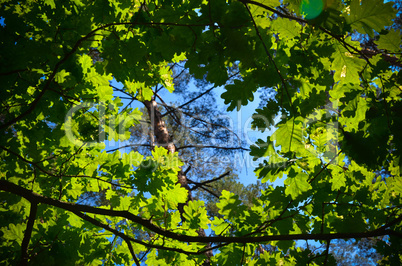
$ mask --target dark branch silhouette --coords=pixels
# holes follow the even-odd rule
[[[31,202],[30,211],[30,212],[23,240],[21,246],[21,261],[20,265],[28,265],[28,258],[29,260],[28,252],[28,248],[32,233],[33,227],[35,222],[37,210],[37,203],[35,202]]]
[[[402,234],[388,228],[382,227],[376,230],[352,233],[330,233],[308,234],[271,235],[249,236],[230,237],[226,236],[215,236],[209,237],[184,235],[168,231],[152,223],[152,221],[142,218],[127,211],[113,210],[65,202],[40,195],[31,191],[4,180],[0,180],[0,190],[9,192],[22,197],[31,202],[43,203],[70,211],[74,213],[81,212],[103,215],[117,217],[125,218],[165,237],[184,242],[193,243],[256,243],[274,241],[297,240],[326,240],[356,238],[364,238],[388,235],[391,236],[402,237]],[[394,221],[398,222],[402,217],[399,217]]]

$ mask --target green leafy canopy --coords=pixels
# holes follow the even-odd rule
[[[5,265],[142,265],[304,265],[309,264],[326,265],[335,262],[329,250],[331,239],[375,239],[384,264],[397,265],[401,263],[400,246],[402,234],[402,121],[401,30],[395,27],[398,5],[380,0],[324,1],[231,0],[135,1],[122,0],[94,1],[81,0],[27,1],[4,1],[1,6],[0,103],[0,264]],[[257,177],[269,184],[248,206],[232,191],[223,190],[216,205],[218,214],[212,217],[201,200],[193,200],[190,191],[196,189],[208,189],[208,184],[187,182],[182,162],[163,121],[173,109],[162,115],[152,104],[165,104],[159,92],[173,93],[176,85],[175,67],[186,70],[193,77],[223,89],[222,97],[229,111],[247,106],[264,91],[271,91],[270,97],[256,110],[251,123],[254,129],[270,132],[268,138],[251,145],[251,156],[261,164],[255,169]],[[135,149],[128,153],[107,149],[107,144],[126,141],[131,137],[130,128],[142,120],[142,111],[130,105],[134,102],[143,105],[152,117],[152,151],[143,155]],[[325,247],[315,252],[297,240],[317,240]],[[198,93],[199,87],[184,88]],[[211,91],[203,91],[197,99]]]

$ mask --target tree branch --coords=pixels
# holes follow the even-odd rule
[[[38,166],[36,162],[33,162],[26,159],[22,156],[15,152],[5,147],[1,146],[0,145],[0,149],[2,149],[15,156],[22,161],[28,164],[30,164],[34,166],[34,167],[38,169],[42,172],[48,175],[52,176],[56,176],[56,175],[50,172],[49,172]]]
[[[116,90],[128,96],[130,99],[136,100],[138,99],[134,96],[133,96],[125,91],[126,90],[120,89],[112,85],[108,85],[111,87],[115,90]]]
[[[323,265],[325,265],[323,266],[327,265],[329,253],[330,244],[330,240],[328,240],[326,246],[325,257]]]
[[[309,182],[310,184],[325,170],[329,165],[333,163],[333,162],[339,155],[342,151],[343,150],[339,150],[339,152],[332,158],[330,162],[329,162],[325,165],[320,170]]]
[[[128,239],[127,241],[125,241],[127,244],[131,254],[133,258],[136,265],[136,266],[140,266],[140,262],[136,256],[131,243]]]
[[[210,183],[217,181],[230,174],[230,171],[227,172],[213,179],[199,183],[196,184],[198,184],[202,186],[203,186]]]
[[[308,234],[271,235],[249,236],[230,237],[224,236],[216,236],[208,237],[184,235],[168,231],[153,224],[150,220],[142,218],[127,211],[123,211],[99,208],[90,206],[71,203],[61,201],[43,196],[4,180],[0,180],[0,190],[6,191],[20,196],[32,202],[43,203],[70,211],[76,214],[79,212],[83,212],[109,216],[125,218],[146,228],[160,235],[179,241],[191,243],[255,243],[275,241],[296,240],[326,240],[339,239],[360,238],[364,238],[388,235],[400,237],[401,233],[388,229],[377,230],[355,233],[342,233]]]
[[[199,185],[199,187],[209,193],[213,196],[218,199],[221,197],[207,188],[201,185],[200,187]],[[196,187],[194,188],[190,189],[192,190],[198,188]]]
[[[240,150],[249,151],[251,150],[246,148],[240,147],[224,147],[212,145],[184,145],[186,146],[177,147],[176,150],[179,150],[189,148],[212,148],[217,149],[234,150]]]
[[[205,120],[193,115],[190,113],[183,110],[179,110],[178,108],[169,106],[171,107],[169,108],[174,108],[181,112],[182,113],[190,117],[203,123],[208,124],[212,126],[215,126],[223,128],[227,130],[237,137],[237,138],[240,142],[240,137],[232,130],[225,126],[218,124],[213,123],[206,121]]]
[[[400,216],[394,220],[386,224],[375,230],[376,231],[383,231],[390,227],[395,225],[401,222],[402,222],[402,215]]]
[[[149,248],[153,248],[167,250],[175,252],[183,253],[189,255],[200,255],[204,252],[197,252],[185,251],[181,249],[168,247],[157,245],[147,243],[133,238],[117,230],[112,228],[106,224],[103,223],[79,211],[71,211],[75,214],[82,219],[89,222],[94,225],[104,229],[123,239],[127,244],[132,242],[145,246]],[[134,252],[130,253],[133,255]]]
[[[239,0],[244,4],[252,4],[263,8],[274,13],[279,16],[283,18],[286,18],[297,21],[299,22],[308,24],[309,23],[305,20],[300,18],[285,14],[280,12],[275,9],[263,4],[262,3],[251,0]]]
[[[151,145],[147,144],[130,144],[128,145],[127,145],[117,148],[110,150],[106,151],[109,152],[113,152],[118,150],[121,149],[129,147],[151,147]]]
[[[33,201],[31,201],[30,212],[26,228],[21,246],[21,260],[20,265],[23,266],[28,265],[28,258],[29,260],[28,252],[28,248],[31,237],[34,224],[36,218],[37,208],[37,202]]]
[[[183,104],[176,108],[179,109],[180,109],[189,104],[200,98],[208,93],[219,86],[216,85],[214,86],[202,93],[195,97]],[[241,72],[239,71],[234,74],[228,77],[228,80],[237,75]],[[162,115],[162,117],[165,116],[170,113],[170,111]]]
[[[192,191],[198,188],[200,188],[211,194],[213,196],[217,198],[218,199],[220,198],[219,195],[218,195],[210,190],[200,183],[193,181],[189,179],[187,179],[189,184],[190,183],[194,184],[196,185],[188,190]]]
[[[401,67],[402,67],[402,64],[398,58],[382,52],[376,51],[369,49],[364,49],[360,51],[367,57],[370,58],[378,54],[382,54],[381,55],[384,59],[387,62],[394,66]]]
[[[157,93],[155,93],[156,97],[161,101],[162,105],[168,109],[168,112],[171,116],[174,121],[179,125],[181,125],[181,122],[176,113],[173,107],[170,106],[166,104],[162,97]],[[163,115],[162,116],[163,118]]]

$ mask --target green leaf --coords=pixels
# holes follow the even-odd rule
[[[131,198],[129,197],[121,197],[120,200],[120,204],[117,209],[122,210],[128,210],[131,204]]]
[[[18,242],[19,243],[21,243],[23,239],[25,229],[23,224],[9,224],[8,227],[1,228],[1,230],[3,233],[3,237],[8,240],[14,240]]]
[[[271,22],[269,18],[268,20],[267,13],[269,13],[265,7],[262,7],[258,5],[249,5],[250,11],[254,18],[254,20],[258,26],[262,28],[266,28],[270,26]],[[260,0],[256,1],[256,2],[260,3],[265,6],[272,7],[274,8],[280,5],[280,2],[277,0]]]
[[[346,187],[346,177],[343,169],[340,167],[336,165],[332,165],[332,164],[328,166],[328,169],[331,169],[331,178],[330,183],[331,181],[332,185],[331,187],[333,191],[336,191],[343,187]]]
[[[257,2],[269,7],[276,7],[280,5],[280,1],[278,0],[257,0],[254,2]]]
[[[269,100],[266,105],[261,109],[256,109],[256,113],[253,114],[252,128],[253,130],[257,129],[262,132],[263,132],[267,129],[269,130],[275,123],[275,121],[274,121],[276,117],[279,112],[280,108],[275,101]]]
[[[72,213],[69,213],[68,219],[67,220],[71,226],[79,228],[81,228],[84,223],[81,218],[80,218],[76,215]]]
[[[93,63],[91,57],[86,54],[83,54],[78,56],[78,61],[81,65],[83,72],[84,73],[88,73],[89,69],[92,67]]]
[[[69,188],[67,191],[68,195],[75,199],[77,198],[82,194],[84,186],[81,182],[79,182],[77,178],[71,178],[71,182],[69,186],[67,187]]]
[[[339,232],[343,233],[358,232],[363,232],[366,230],[367,224],[361,219],[360,215],[357,215],[357,217],[354,217],[349,215],[345,217],[342,217],[342,219],[337,219],[332,222],[332,226]]]
[[[280,148],[283,153],[294,152],[298,154],[304,154],[306,151],[306,133],[304,129],[304,125],[306,121],[301,116],[296,118],[292,118],[286,121],[283,121],[277,125],[278,129],[274,133],[271,138],[272,141],[275,141],[275,146]]]
[[[280,38],[287,41],[294,38],[298,36],[300,36],[302,27],[299,23],[293,20],[290,20],[282,18],[277,18],[279,19],[274,20],[272,24],[273,30],[278,33]]]
[[[67,73],[65,69],[62,69],[62,70],[57,73],[56,73],[55,77],[55,81],[60,84],[63,83],[70,74],[68,71]]]
[[[212,224],[212,228],[211,228],[215,233],[217,235],[223,235],[228,232],[229,232],[230,226],[230,224],[224,221],[226,220],[223,219],[218,217],[214,217],[214,220],[210,223]]]
[[[253,92],[255,92],[257,88],[256,87],[251,81],[249,82],[243,82],[239,80],[235,80],[233,84],[228,85],[225,87],[226,91],[220,96],[225,100],[225,104],[229,104],[228,111],[231,111],[235,109],[236,106],[237,110],[238,111],[239,111],[241,107],[241,105],[246,105],[249,101],[253,101],[254,97]]]
[[[91,81],[93,85],[98,86],[105,86],[103,87],[109,86],[109,79],[110,81],[111,77],[105,76],[98,73],[94,68],[90,68],[89,72],[87,74],[87,80]]]
[[[183,216],[186,220],[184,225],[188,225],[188,227],[192,229],[196,229],[200,228],[207,229],[208,227],[209,222],[206,210],[204,205],[205,205],[203,201],[191,201],[185,206],[184,207],[184,212]]]
[[[257,168],[256,168],[255,172],[259,178],[263,179],[260,181],[264,183],[268,181],[273,182],[279,177],[280,179],[286,172],[286,168],[288,161],[287,159],[282,157],[278,155],[274,148],[273,143],[268,139],[266,143],[260,139],[256,142],[256,146],[251,146],[250,155],[254,157],[254,160],[257,160],[259,158],[268,157],[270,160],[266,161]]]
[[[365,99],[358,94],[357,93],[353,99],[353,94],[349,94],[352,99],[347,100],[347,105],[343,108],[342,115],[342,117],[338,120],[342,123],[341,124],[346,126],[346,130],[350,132],[353,131],[357,131],[359,128],[359,124],[366,119],[366,114],[369,109],[369,105],[366,99]]]
[[[392,29],[385,35],[380,35],[380,36],[379,40],[374,42],[378,45],[378,49],[383,49],[389,52],[400,52],[401,50],[402,41],[401,36],[401,30],[398,30]]]
[[[153,90],[151,88],[147,87],[143,87],[140,89],[140,93],[142,97],[142,98],[139,99],[141,100],[145,100],[150,101],[152,98],[153,94]]]
[[[46,5],[48,5],[53,9],[57,8],[56,7],[56,5],[54,1],[55,0],[46,0],[44,1]]]
[[[123,45],[124,49],[123,51],[126,53],[127,62],[127,66],[130,68],[134,68],[139,65],[139,64],[143,59],[143,57],[147,54],[147,50],[145,45],[135,38],[131,38]]]
[[[183,187],[179,184],[176,184],[174,188],[169,190],[165,191],[165,187],[163,193],[165,196],[168,203],[168,207],[172,209],[177,209],[178,204],[181,203],[185,203],[187,199],[188,195],[188,191]]]
[[[391,182],[392,182],[393,189],[399,196],[399,198],[402,194],[402,177],[400,176],[395,176]]]
[[[293,199],[295,199],[304,192],[305,192],[312,188],[310,184],[308,182],[308,175],[302,172],[297,172],[295,171],[299,171],[293,167],[289,170],[288,176],[283,183],[287,186],[286,187],[285,191],[286,195],[290,195]]]
[[[334,45],[335,51],[332,55],[333,60],[331,68],[335,70],[334,78],[335,82],[348,83],[353,83],[358,84],[360,81],[359,73],[361,72],[366,64],[364,60],[353,54],[340,43],[335,41]],[[357,47],[360,43],[351,41],[351,37],[346,38],[346,42],[353,46]]]
[[[112,99],[113,97],[113,88],[108,85],[106,86],[99,86],[98,89],[98,95],[100,100],[103,101],[107,101]]]
[[[162,82],[163,83],[165,88],[171,93],[174,91],[174,85],[171,71],[169,67],[167,66],[163,67],[161,67],[159,74],[161,76]]]
[[[396,11],[393,7],[393,3],[391,2],[384,3],[384,1],[378,0],[367,0],[363,1],[357,0],[351,0],[350,10],[346,16],[347,23],[351,25],[353,29],[356,29],[359,33],[367,34],[371,37],[375,36],[374,35],[374,31],[381,32],[386,26],[390,26],[392,23],[392,19],[395,17]]]
[[[240,204],[243,203],[239,200],[239,196],[235,195],[235,194],[225,190],[223,190],[220,198],[220,202],[219,202],[215,205],[220,209],[219,213],[225,217],[225,218],[230,219],[234,218],[241,214],[246,208],[246,206]]]

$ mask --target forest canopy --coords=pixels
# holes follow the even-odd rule
[[[335,265],[341,256],[334,243],[345,240],[375,255],[368,261],[382,265],[398,265],[402,263],[402,158],[402,74],[401,3],[376,0],[238,0],[207,0],[157,1],[117,0],[2,1],[0,8],[0,85],[0,265]],[[253,143],[247,142],[234,132],[231,124],[221,116],[220,104],[214,100],[213,91],[219,91],[228,111],[240,111],[258,96],[261,103],[250,116],[252,128],[268,136]],[[231,163],[236,152],[247,152],[258,165],[254,170],[258,183],[248,186],[239,183]],[[123,143],[125,150],[108,147],[113,143]]]

